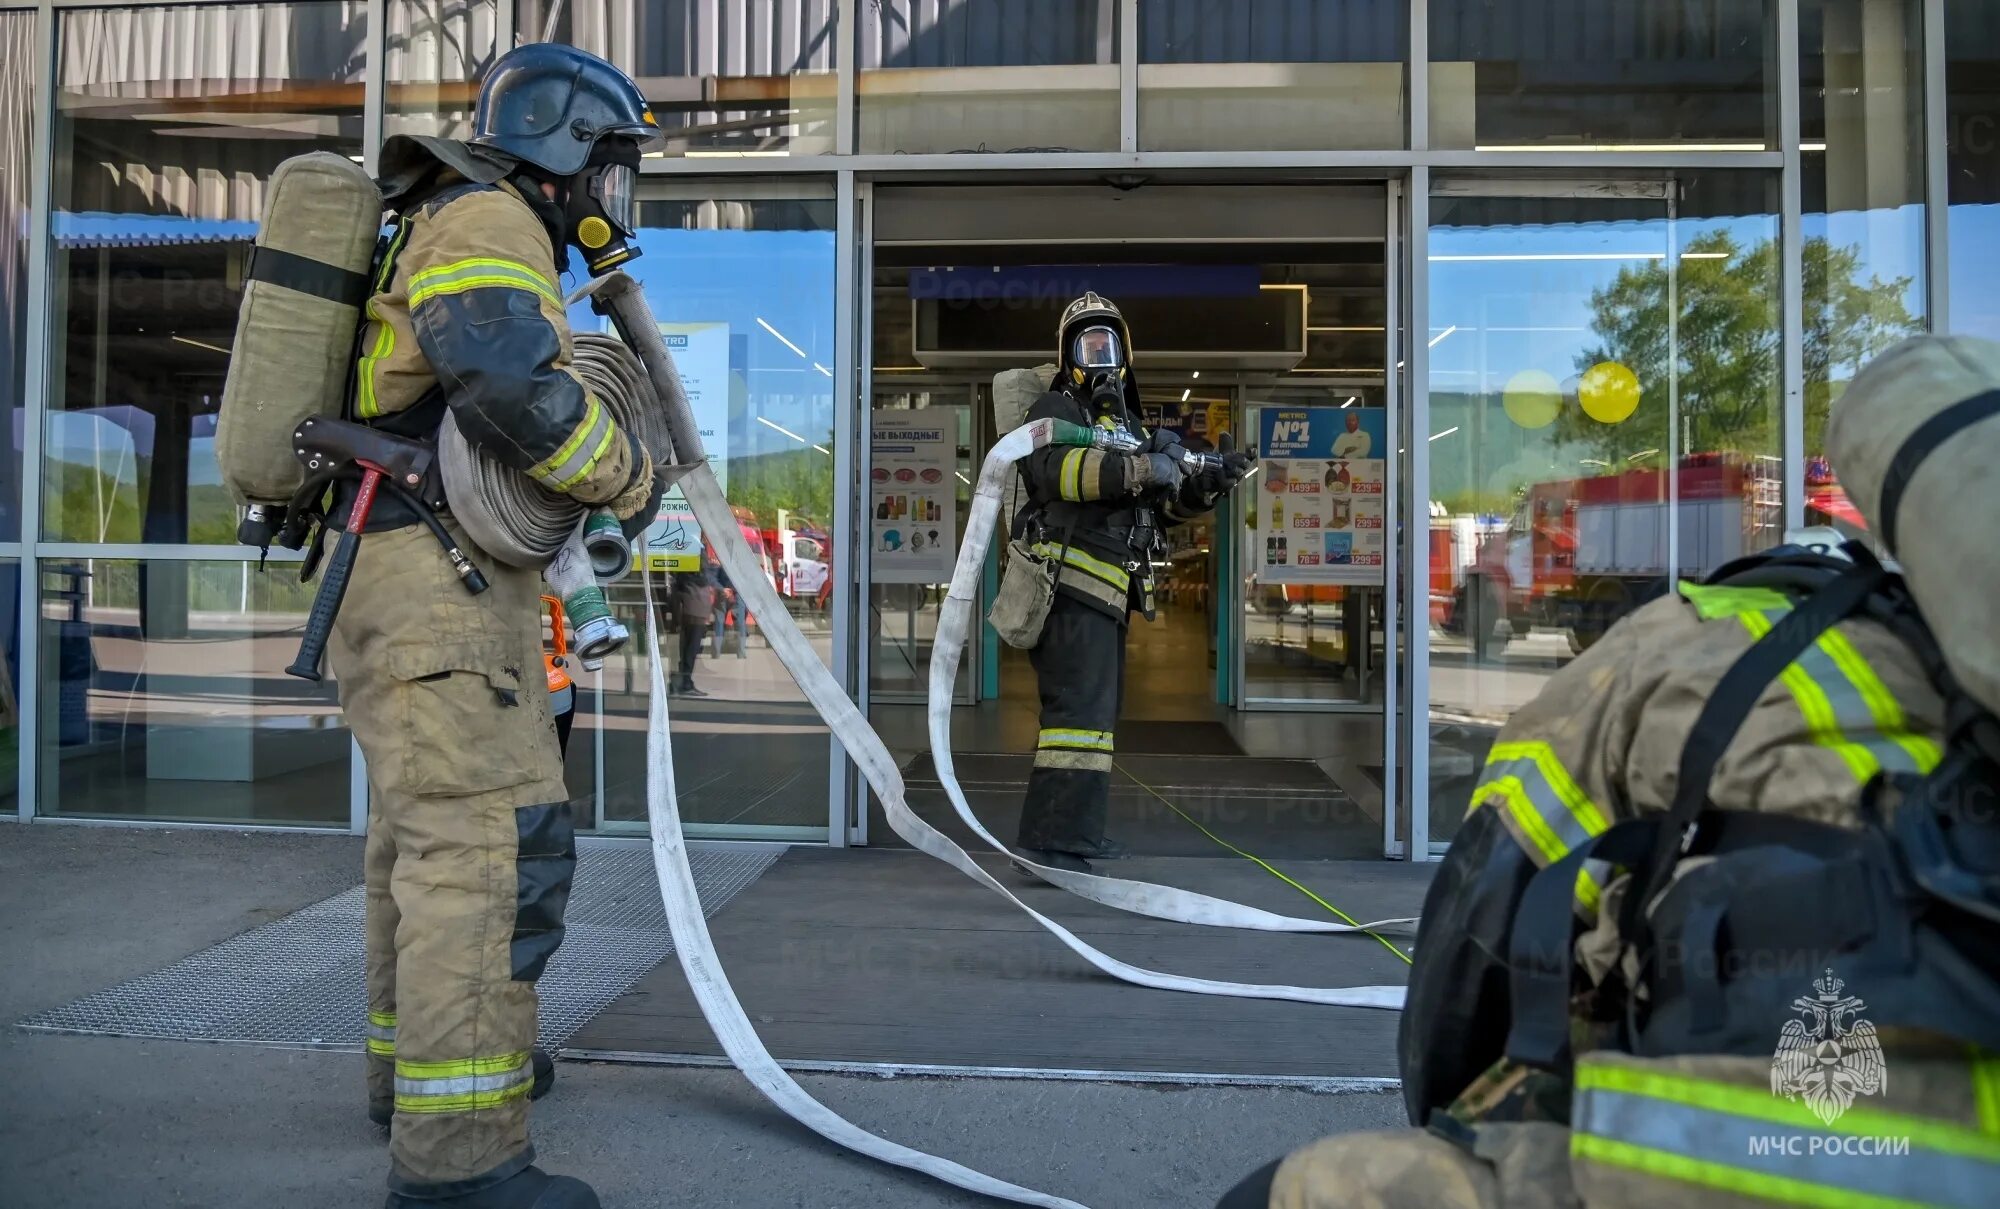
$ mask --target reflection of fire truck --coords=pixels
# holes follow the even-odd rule
[[[1442,625],[1446,632],[1465,636],[1481,655],[1497,639],[1496,624],[1505,619],[1513,635],[1525,635],[1533,625],[1567,629],[1573,649],[1589,647],[1621,616],[1667,590],[1669,514],[1667,471],[1647,469],[1531,484],[1506,529],[1486,536],[1453,591]],[[1723,563],[1778,540],[1783,504],[1776,460],[1704,452],[1685,457],[1676,473],[1681,575],[1703,575]]]

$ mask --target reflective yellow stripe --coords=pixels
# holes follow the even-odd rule
[[[1473,792],[1474,808],[1496,793],[1504,800],[1522,835],[1540,852],[1548,864],[1560,859],[1586,840],[1605,831],[1609,827],[1603,812],[1581,788],[1548,743],[1537,741],[1519,741],[1495,744],[1488,756],[1482,781]]]
[[[446,1095],[415,1095],[397,1094],[394,1101],[396,1112],[430,1114],[476,1111],[493,1108],[528,1095],[532,1089],[532,1081],[526,1081],[495,1091],[484,1091]]]
[[[1473,791],[1474,804],[1485,803],[1493,793],[1500,795],[1524,838],[1544,856],[1543,864],[1552,864],[1566,855],[1568,848],[1550,829],[1541,812],[1530,799],[1519,777],[1505,776],[1482,783]]]
[[[1864,1194],[1849,1190],[1837,1190],[1801,1179],[1745,1170],[1715,1162],[1693,1159],[1675,1153],[1584,1133],[1572,1133],[1571,1156],[1739,1195],[1785,1204],[1805,1206],[1839,1205],[1843,1209],[1932,1209],[1924,1202]]]
[[[1806,724],[1808,734],[1815,744],[1827,748],[1839,756],[1859,783],[1866,784],[1880,769],[1880,763],[1866,746],[1849,741],[1841,730],[1837,714],[1827,694],[1797,662],[1787,665],[1779,678],[1791,692]],[[1737,613],[1738,618],[1754,639],[1761,639],[1772,630],[1774,624],[1764,614],[1756,612]]]
[[[1115,755],[1107,751],[1090,751],[1059,749],[1043,749],[1037,751],[1033,763],[1033,767],[1070,770],[1110,772],[1114,767]]]
[[[1114,751],[1114,732],[1057,728],[1040,730],[1038,738],[1038,747],[1064,747]]]
[[[436,1079],[504,1074],[516,1068],[524,1068],[531,1058],[527,1051],[496,1056],[436,1062],[415,1062],[398,1060],[395,1073],[400,1077],[414,1079]]]
[[[557,491],[567,491],[594,470],[616,435],[616,428],[596,395],[587,395],[586,413],[563,445],[552,455],[528,470],[529,476],[541,480],[553,480],[549,485]],[[588,457],[578,457],[587,442],[595,442]]]
[[[373,292],[378,293],[385,291],[393,275],[397,259],[406,241],[412,224],[406,219],[398,222],[396,233],[387,248],[373,286]]]
[[[395,1043],[393,1039],[384,1039],[371,1036],[366,1039],[365,1044],[367,1053],[378,1056],[387,1057],[393,1057],[395,1050]]]
[[[368,1014],[368,1021],[372,1026],[387,1028],[395,1028],[397,1021],[396,1014],[392,1012],[386,1013],[371,1010]]]
[[[1974,1046],[1972,1053],[1971,1070],[1980,1130],[1990,1136],[2000,1137],[2000,1055],[1990,1054]]]
[[[1834,627],[1821,634],[1817,645],[1854,687],[1874,721],[1876,732],[1905,751],[1919,773],[1928,774],[1942,761],[1942,748],[1930,738],[1911,733],[1905,716],[1894,696],[1844,634]]]
[[[1879,1109],[1858,1100],[1831,1123],[1824,1123],[1807,1104],[1771,1094],[1766,1088],[1725,1083],[1652,1069],[1583,1061],[1576,1066],[1575,1087],[1578,1093],[1594,1090],[1617,1092],[1793,1128],[1866,1137],[1909,1136],[1912,1147],[1987,1160],[2000,1160],[2000,1143],[1973,1128],[1946,1120]]]
[[[1124,569],[1102,561],[1073,546],[1066,549],[1053,543],[1043,542],[1033,546],[1033,553],[1045,557],[1059,557],[1069,567],[1083,571],[1122,591],[1129,589],[1131,575]]]
[[[1781,592],[1771,588],[1711,585],[1682,581],[1679,586],[1679,593],[1695,607],[1699,616],[1709,620],[1732,616],[1745,612],[1790,608],[1790,600]]]
[[[376,370],[380,363],[393,353],[395,340],[394,328],[377,314],[375,299],[371,299],[366,306],[367,317],[379,324],[378,335],[370,352],[361,359],[358,369],[357,392],[357,415],[365,419],[380,417],[381,412],[375,379]]]
[[[1070,501],[1078,501],[1082,500],[1081,487],[1081,471],[1086,450],[1080,447],[1070,449],[1063,455],[1059,472],[1059,498]]]
[[[1576,904],[1587,917],[1595,917],[1600,907],[1603,888],[1586,863],[1586,867],[1579,868],[1574,889],[1574,896]]]
[[[525,289],[537,294],[560,309],[563,301],[551,281],[534,269],[522,263],[494,258],[469,258],[417,273],[411,278],[408,305],[412,310],[431,298],[484,287]]]

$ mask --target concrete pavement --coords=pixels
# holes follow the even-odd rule
[[[16,1208],[310,1209],[380,1204],[386,1160],[384,1135],[364,1120],[359,1057],[344,1054],[21,1032],[11,1022],[169,963],[358,882],[361,841],[348,837],[0,824],[0,1018],[0,1202]],[[1288,1089],[1129,1086],[1043,1081],[803,1076],[803,1085],[837,1111],[890,1138],[1100,1208],[1212,1205],[1221,1191],[1266,1159],[1324,1132],[1398,1124],[1401,1102],[1387,1094],[1323,1095]],[[556,1090],[534,1110],[536,1141],[544,1167],[590,1178],[612,1208],[975,1206],[992,1203],[847,1154],[821,1141],[765,1104],[734,1071],[563,1063]],[[1300,1039],[1303,1045],[1340,1045],[1331,1035]]]

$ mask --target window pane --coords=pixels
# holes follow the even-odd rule
[[[496,0],[388,0],[385,57],[387,76],[383,135],[414,134],[468,139],[480,80],[496,56]]]
[[[213,456],[215,421],[235,328],[245,259],[263,209],[265,180],[282,159],[322,149],[360,157],[365,4],[342,2],[66,11],[60,15],[55,165],[55,334],[46,440],[45,535],[54,541],[234,543],[235,514]]]
[[[347,826],[351,743],[331,677],[318,685],[287,676],[316,585],[302,585],[289,567],[258,571],[254,562],[183,562],[89,559],[43,561],[40,571],[40,785],[37,809],[44,814],[184,821]]]
[[[1120,142],[1118,0],[962,0],[941,5],[934,0],[877,0],[862,7],[858,90],[859,150],[864,153],[918,153],[1116,150]]]
[[[1665,4],[1652,0],[1565,0],[1529,5],[1504,0],[1429,0],[1431,140],[1434,148],[1609,148],[1635,144],[1718,144],[1760,149],[1775,143],[1774,67],[1770,62],[1770,1],[1702,0]]]
[[[1302,4],[1294,0],[1146,0],[1139,7],[1139,138],[1143,150],[1205,150],[1386,149],[1406,146],[1404,69],[1409,21],[1407,0],[1356,0],[1340,4]]]
[[[1447,840],[1459,824],[1491,740],[1508,717],[1621,616],[1668,590],[1671,574],[1698,575],[1779,539],[1782,501],[1778,460],[1780,394],[1776,180],[1765,174],[1713,173],[1626,198],[1441,196],[1432,199],[1429,336],[1433,625],[1431,835]],[[1678,528],[1680,557],[1670,560],[1671,527]]]
[[[5,409],[0,416],[12,432],[19,432],[25,385],[26,290],[29,261],[31,146],[38,130],[33,107],[35,14],[31,11],[0,11],[0,390],[4,390]],[[21,450],[18,436],[0,443],[0,542],[20,539]]]
[[[1809,523],[1845,518],[1845,504],[1821,458],[1830,406],[1861,367],[1892,343],[1923,328],[1926,306],[1921,5],[1918,0],[1808,0],[1801,4],[1801,179],[1802,201],[1806,474]]]
[[[640,208],[642,258],[632,264],[675,357],[711,462],[734,509],[740,533],[821,658],[831,663],[833,569],[849,555],[834,545],[835,204],[826,198],[757,201],[720,195],[698,201],[643,201]],[[825,837],[830,733],[781,665],[762,632],[766,619],[746,615],[677,487],[645,540],[665,638],[670,681],[698,691],[676,696],[672,708],[673,746],[681,769],[681,812],[691,831],[781,827]],[[646,652],[643,583],[634,575],[609,590],[635,639],[596,676],[581,676],[602,695],[606,824],[642,823],[645,817]],[[604,322],[581,305],[571,315],[580,331]],[[588,739],[589,718],[579,717],[571,748]],[[688,608],[696,594],[710,605]]]
[[[638,79],[669,141],[663,154],[801,155],[834,151],[834,116],[837,88],[836,0],[797,0],[724,4],[709,0],[562,0],[553,38],[601,55]],[[524,0],[518,12],[522,41],[540,40],[552,0]]]
[[[2000,340],[2000,276],[1992,271],[2000,261],[2000,0],[1954,0],[1945,6],[1946,90],[1949,213],[1948,248],[1949,324],[1953,331]]]

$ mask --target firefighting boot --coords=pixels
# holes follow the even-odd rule
[[[531,1100],[539,1100],[551,1089],[555,1078],[555,1069],[551,1055],[540,1047],[534,1047],[531,1052],[533,1079],[530,1095]],[[369,1119],[377,1125],[387,1128],[392,1126],[394,1111],[392,1102],[371,1102],[368,1111]]]
[[[553,1176],[530,1165],[509,1178],[469,1194],[438,1198],[391,1191],[384,1209],[601,1209],[601,1201],[590,1186],[573,1177]]]

